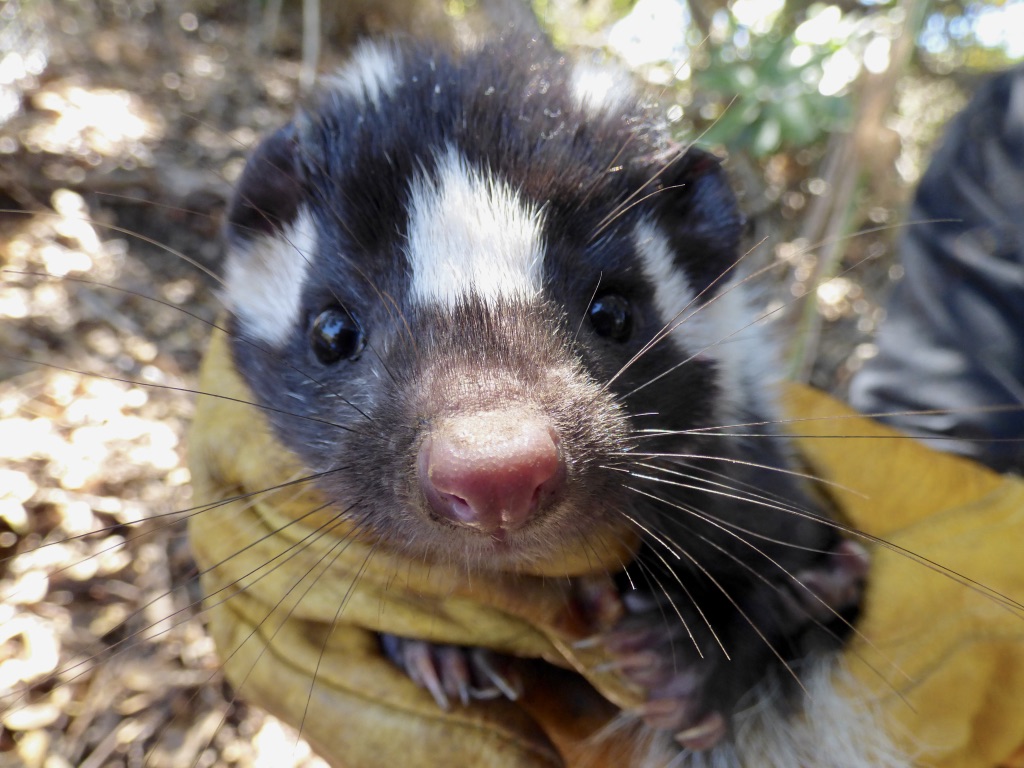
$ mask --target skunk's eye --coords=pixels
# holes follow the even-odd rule
[[[629,336],[632,329],[632,321],[630,304],[624,297],[614,294],[608,294],[595,299],[589,308],[588,315],[592,326],[598,335],[618,341],[625,341]]]
[[[365,338],[361,327],[352,315],[340,307],[331,307],[322,311],[314,320],[310,332],[310,338],[313,349],[320,362],[325,365],[331,365],[343,359],[357,360],[365,345]]]

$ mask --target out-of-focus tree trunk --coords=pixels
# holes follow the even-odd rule
[[[843,255],[858,191],[864,179],[885,179],[899,151],[899,137],[884,122],[892,108],[899,78],[905,73],[927,6],[926,0],[914,0],[905,5],[906,14],[900,35],[893,40],[887,68],[879,73],[864,71],[856,87],[854,123],[849,134],[833,137],[823,176],[832,194],[818,196],[808,213],[801,237],[809,243],[822,245],[816,269],[808,285],[819,286],[834,276]],[[792,375],[798,381],[809,381],[821,330],[822,316],[816,311],[813,300],[805,304],[799,347],[792,351]],[[872,199],[879,198],[879,190],[874,190]]]
[[[514,29],[532,37],[543,33],[528,0],[478,0],[462,14],[450,14],[442,0],[348,0],[344,2],[313,0],[292,1],[272,0],[264,9],[262,32],[264,46],[273,49],[289,48],[302,50],[304,87],[310,86],[318,70],[329,66],[359,39],[386,36],[433,40],[453,49],[461,48],[477,40],[496,36]]]

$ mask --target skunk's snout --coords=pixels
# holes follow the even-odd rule
[[[420,487],[433,514],[454,524],[476,529],[498,539],[526,525],[557,496],[565,481],[566,470],[558,435],[550,423],[541,416],[513,410],[500,410],[459,415],[444,420],[432,428],[420,447],[418,458],[418,476]]]

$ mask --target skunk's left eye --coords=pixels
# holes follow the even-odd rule
[[[630,304],[626,298],[616,294],[606,294],[595,299],[589,308],[588,315],[591,324],[598,335],[618,341],[624,341],[629,338],[632,328],[632,312]]]
[[[325,365],[331,365],[343,359],[354,361],[359,357],[365,345],[365,338],[362,328],[355,318],[343,308],[336,306],[323,310],[313,321],[310,332],[311,345],[319,361]]]

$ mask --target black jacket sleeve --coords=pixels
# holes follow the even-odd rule
[[[943,413],[884,417],[887,422],[928,440],[937,448],[967,454],[1001,471],[1024,471],[1024,68],[1004,73],[984,83],[966,108],[953,120],[916,193],[908,227],[900,245],[905,274],[894,290],[878,340],[879,352],[856,377],[851,388],[852,405],[866,413],[937,409]]]

